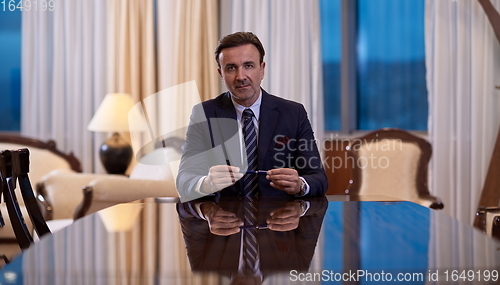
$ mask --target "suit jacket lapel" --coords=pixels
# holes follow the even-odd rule
[[[269,145],[273,142],[274,138],[273,138],[275,126],[278,119],[278,112],[276,109],[277,105],[273,99],[266,91],[262,90],[262,97],[259,127],[258,148],[258,168],[263,169],[264,165],[264,161],[269,148]]]
[[[214,110],[215,116],[214,121],[210,123],[214,129],[211,131],[214,133],[214,137],[219,137],[223,140],[219,143],[225,143],[225,149],[230,156],[225,158],[230,160],[229,163],[234,166],[240,166],[242,162],[241,161],[241,151],[240,147],[229,143],[231,138],[238,134],[238,124],[237,120],[236,111],[232,102],[230,98],[230,94],[227,92],[221,99],[218,103],[219,109]],[[221,136],[217,136],[218,133]]]
[[[215,110],[216,114],[216,117],[221,118],[231,118],[235,120],[236,120],[236,111],[232,102],[230,98],[230,96],[229,92],[226,92],[220,99],[217,103],[220,108]]]

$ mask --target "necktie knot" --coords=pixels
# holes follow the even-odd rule
[[[243,116],[243,121],[246,122],[250,119],[251,120],[254,115],[253,111],[249,108],[247,108],[243,111],[242,118]]]

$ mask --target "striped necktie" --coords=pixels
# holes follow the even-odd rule
[[[258,251],[259,253],[257,238],[257,229],[254,227],[243,230],[243,272],[247,275],[251,275],[258,270]],[[257,203],[258,197],[246,196],[244,199],[244,221],[245,225],[257,225],[257,214],[258,212],[257,207]]]
[[[243,111],[242,120],[243,118],[243,130],[248,166],[248,170],[257,171],[257,137],[255,127],[252,118],[254,115],[251,109],[248,108]],[[258,195],[257,187],[258,185],[258,174],[246,174],[243,178],[243,190],[244,196],[251,196]]]

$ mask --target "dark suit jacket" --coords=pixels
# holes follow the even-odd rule
[[[312,259],[323,220],[328,204],[326,197],[316,197],[301,200],[309,201],[310,207],[306,214],[300,218],[299,225],[296,229],[284,232],[273,231],[268,229],[258,230],[258,238],[260,261],[260,269],[264,276],[268,276],[274,272],[280,272],[293,270],[304,271],[308,270]],[[202,201],[193,201],[186,203],[178,204],[177,208],[185,241],[189,260],[193,271],[210,271],[229,276],[238,271],[241,240],[241,233],[228,236],[218,236],[210,233],[207,221],[203,220],[195,213],[194,204]],[[286,205],[292,199],[262,199],[258,205],[259,224],[264,224],[270,212]],[[242,205],[235,198],[217,199],[205,199],[214,202],[226,211],[235,213],[243,219],[241,211]]]
[[[308,196],[316,196],[325,195],[327,188],[327,180],[318,151],[313,132],[304,107],[301,104],[271,95],[262,89],[262,97],[259,122],[258,145],[258,170],[268,170],[278,168],[295,168],[311,187]],[[188,128],[179,173],[177,177],[177,187],[181,196],[185,201],[200,197],[193,194],[193,188],[201,177],[208,174],[210,166],[230,164],[244,168],[244,164],[241,160],[242,152],[238,138],[238,125],[236,112],[228,91],[213,99],[197,105],[193,108],[190,124]],[[287,196],[286,192],[281,191],[271,187],[264,175],[259,175],[259,187],[261,195],[268,196]],[[234,185],[226,188],[215,194],[223,196],[236,196],[241,194],[242,188],[239,181]]]

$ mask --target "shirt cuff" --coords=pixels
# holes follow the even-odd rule
[[[204,196],[210,195],[212,194],[205,193],[204,194],[201,190],[202,185],[204,181],[207,177],[208,176],[202,176],[197,182],[194,187],[194,190],[195,192]]]
[[[195,204],[194,205],[194,209],[199,218],[204,219],[202,220],[207,220],[206,216],[202,213],[201,209],[201,205],[206,204],[204,203],[197,203]],[[214,205],[216,204],[212,202],[208,202],[214,204]]]

